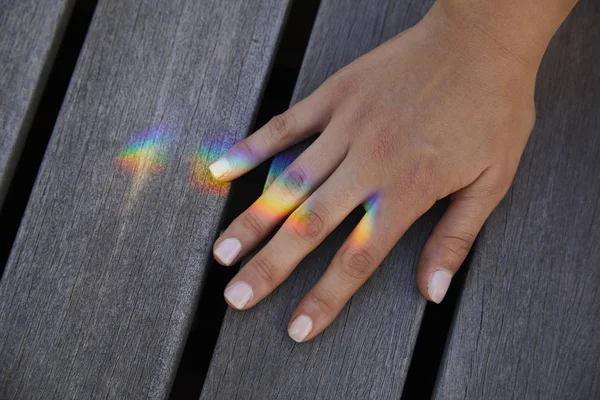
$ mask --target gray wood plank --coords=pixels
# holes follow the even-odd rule
[[[550,45],[539,74],[536,97],[538,120],[512,189],[488,222],[476,245],[438,379],[435,398],[441,399],[600,399],[600,232],[600,53],[600,2],[583,0],[574,10]]]
[[[320,336],[308,343],[297,344],[288,338],[286,330],[289,317],[295,306],[320,276],[358,219],[350,218],[316,250],[303,261],[287,281],[265,300],[251,310],[239,312],[228,309],[203,391],[202,399],[242,398],[247,399],[384,399],[400,397],[425,304],[416,287],[416,266],[421,249],[439,215],[439,208],[420,219],[398,244],[379,269],[352,299],[331,326]],[[325,0],[321,4],[294,95],[294,102],[308,95],[329,76],[353,60],[392,36],[418,22],[431,5],[431,1],[363,0]],[[304,147],[300,146],[275,159],[271,169],[271,179],[295,158]]]
[[[288,7],[288,1],[272,0],[158,0],[138,1],[100,0],[0,286],[0,399],[66,398],[166,398],[193,315],[228,190],[205,181],[206,164],[230,143],[240,139],[249,131]],[[201,170],[190,169],[198,162]]]
[[[59,44],[74,4],[74,0],[61,0],[50,2],[43,2],[39,0],[1,0],[0,5],[0,174],[0,208],[10,183],[42,91],[44,87]]]

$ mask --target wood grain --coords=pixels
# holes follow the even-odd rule
[[[314,285],[345,238],[357,222],[357,214],[349,219],[316,250],[305,259],[285,283],[253,309],[243,312],[228,310],[203,391],[202,399],[226,399],[233,398],[256,399],[387,399],[400,397],[425,304],[416,287],[416,265],[420,251],[441,211],[436,209],[418,221],[393,250],[378,270],[353,298],[327,330],[311,342],[297,344],[287,337],[286,327],[291,313],[304,294]],[[307,96],[331,74],[387,39],[418,22],[431,5],[430,1],[362,0],[324,0],[321,4],[292,102]],[[300,146],[276,158],[271,171],[279,171],[300,153],[304,146]]]
[[[536,94],[538,121],[521,163],[513,188],[489,220],[477,243],[441,367],[435,399],[600,399],[600,222],[600,43],[600,2],[583,0],[576,7],[550,45],[539,73]]]
[[[217,153],[226,144],[241,139],[249,130],[290,2],[277,0],[158,0],[138,1],[100,0],[47,151],[0,288],[0,399],[64,398],[167,398],[197,301],[228,190],[216,189],[217,195],[197,188],[189,168],[193,154]],[[171,144],[153,140],[143,142],[171,156],[160,158],[155,170],[148,168],[153,155],[128,144],[136,133],[150,130],[160,128]],[[116,155],[127,156],[128,151],[144,160],[132,174],[114,164]]]
[[[1,207],[18,161],[44,86],[74,4],[75,0],[59,0],[48,3],[37,0],[0,0],[0,162],[0,207]]]

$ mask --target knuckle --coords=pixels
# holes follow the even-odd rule
[[[509,190],[512,184],[512,181],[514,177],[515,169],[508,168],[497,173],[493,178],[480,184],[469,197],[475,197],[484,201],[490,201],[496,204],[502,200]]]
[[[274,265],[270,260],[265,257],[260,255],[256,255],[252,261],[253,268],[263,281],[267,283],[274,283],[277,275],[277,271]]]
[[[317,208],[305,209],[298,209],[293,215],[290,222],[291,228],[299,238],[310,243],[319,238],[322,237],[326,229],[327,214],[322,207],[315,207]]]
[[[334,101],[338,101],[346,98],[350,96],[358,91],[359,79],[356,78],[353,73],[343,70],[335,74],[329,79],[327,87],[330,95]]]
[[[505,196],[509,189],[512,183],[512,179],[508,178],[504,181],[504,180],[500,183],[488,185],[481,188],[482,196],[489,199],[493,199],[495,202],[499,202]]]
[[[322,290],[318,291],[315,291],[309,295],[310,301],[318,307],[324,314],[328,315],[332,314],[336,312],[336,302],[334,296],[325,292]]]
[[[283,185],[290,194],[295,195],[305,192],[307,187],[308,179],[308,175],[303,168],[298,166],[291,167],[283,176],[282,181]]]
[[[362,281],[368,278],[373,270],[374,266],[374,258],[372,250],[365,248],[360,248],[356,249],[348,249],[338,266],[340,273],[347,279],[354,281]]]
[[[378,135],[377,134],[377,139],[373,141],[367,150],[368,159],[378,165],[382,165],[389,161],[393,156],[395,152],[393,144],[393,134],[389,131],[380,131]]]
[[[262,235],[264,231],[263,223],[258,215],[252,212],[246,212],[242,214],[240,222],[243,228],[255,235]]]
[[[468,232],[464,231],[459,234],[455,235],[443,235],[440,240],[440,244],[442,249],[455,255],[462,258],[466,256],[472,247],[475,239],[476,235],[472,234]]]
[[[435,201],[434,199],[424,199],[422,194],[414,190],[405,191],[397,196],[395,203],[399,210],[400,208],[404,214],[411,218],[415,220],[418,218],[434,205]]]
[[[289,112],[285,112],[287,113],[280,114],[272,118],[269,123],[267,131],[272,141],[275,142],[285,141],[289,137],[293,131],[293,128],[295,124],[293,114]]]
[[[516,172],[518,164],[517,166],[511,167],[506,168],[501,175],[497,182],[495,182],[487,187],[487,189],[491,196],[498,198],[498,201],[502,199],[507,193],[512,185]]]
[[[422,154],[415,158],[406,172],[404,177],[406,185],[410,190],[420,198],[430,198],[435,187],[435,182],[439,182],[441,177],[437,168],[437,161],[435,156],[426,151],[425,154]]]
[[[252,147],[248,144],[247,140],[242,140],[234,145],[233,149],[232,147],[233,152],[242,154],[252,158],[254,157],[254,153]]]

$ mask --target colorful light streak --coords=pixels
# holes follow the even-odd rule
[[[289,191],[285,189],[285,178],[282,174],[291,163],[291,159],[281,154],[274,157],[271,163],[269,173],[263,194],[252,206],[253,211],[259,214],[263,218],[273,221],[283,221],[299,206],[298,199],[286,199],[289,195]],[[296,229],[300,229],[308,224],[309,213],[304,213],[301,214],[297,213],[289,217],[286,221],[287,226],[294,225]]]
[[[151,175],[160,172],[164,170],[170,158],[170,149],[172,140],[171,129],[165,125],[161,125],[136,135],[123,149],[116,157],[114,161],[115,165],[128,172],[132,175],[132,179],[129,185],[125,209],[130,210],[133,205],[137,200],[141,191],[147,183]]]
[[[251,164],[249,160],[249,155],[235,148],[231,149],[231,141],[235,139],[235,135],[225,132],[207,138],[190,159],[190,167],[192,179],[192,184],[195,188],[214,195],[225,195],[231,183],[217,180],[210,174],[209,166],[225,154],[233,166],[233,168],[247,170]],[[304,199],[291,196],[286,184],[286,177],[281,175],[289,165],[289,157],[275,157],[271,165],[269,180],[265,186],[264,194],[252,204],[249,210],[263,220],[273,223],[279,223],[286,219],[298,206]],[[305,212],[294,213],[286,222],[286,226],[298,229],[310,229],[315,214],[309,212],[310,206],[307,206]]]
[[[375,220],[379,210],[380,200],[381,197],[379,193],[376,193],[367,200],[363,205],[366,211],[366,212],[353,231],[350,237],[352,243],[358,246],[365,246],[373,234],[375,224]]]
[[[261,220],[266,220],[272,223],[278,223],[286,219],[285,225],[296,229],[311,229],[315,224],[316,215],[310,212],[310,205],[305,205],[303,212],[292,213],[298,206],[297,202],[304,199],[294,199],[289,197],[289,191],[283,190],[285,186],[285,178],[281,176],[289,164],[288,157],[280,156],[275,157],[271,165],[270,178],[266,185],[263,195],[250,207],[250,211],[257,215]],[[231,141],[236,137],[226,132],[214,136],[206,140],[198,149],[191,158],[190,165],[193,186],[205,192],[216,195],[225,195],[231,183],[216,180],[212,175],[208,167],[225,154],[232,145]],[[350,239],[354,245],[363,246],[372,238],[375,224],[375,219],[378,214],[381,196],[376,192],[363,205],[366,211],[364,216],[351,234]],[[248,164],[248,155],[229,150],[227,156],[230,162],[237,168],[245,169]]]
[[[278,165],[272,166],[271,171],[276,177],[267,190],[252,206],[252,211],[259,215],[261,219],[266,219],[270,221],[279,223],[287,218],[284,227],[291,228],[296,231],[315,230],[307,233],[311,234],[317,234],[323,221],[320,221],[318,214],[312,212],[311,200],[304,200],[311,195],[312,190],[307,186],[297,191],[290,192],[287,180],[294,178],[287,176],[285,172],[280,172],[286,167],[287,163],[281,163]],[[292,185],[298,185],[296,179]]]
[[[278,189],[282,186],[280,181],[275,181],[270,187],[268,192],[266,192],[258,199],[255,202],[251,207],[251,211],[259,215],[261,219],[266,219],[273,222],[279,222],[283,220],[291,213],[292,213],[297,206],[294,202],[284,198],[283,193]],[[287,223],[291,223],[291,217],[287,222]]]
[[[225,153],[232,145],[236,135],[229,132],[220,132],[206,139],[203,142],[190,158],[190,170],[192,187],[210,194],[219,196],[226,195],[227,191],[230,186],[230,182],[224,182],[216,180],[212,175],[208,167]],[[234,154],[229,157],[235,163],[242,163],[242,159],[237,160]]]
[[[282,155],[278,155],[273,158],[270,168],[269,172],[268,179],[265,185],[265,190],[277,179],[290,164],[288,158]]]

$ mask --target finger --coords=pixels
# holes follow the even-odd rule
[[[350,170],[342,165],[324,184],[289,217],[271,241],[246,264],[232,280],[225,291],[225,296],[228,303],[236,309],[245,309],[253,306],[270,293],[285,280],[302,259],[319,245],[326,236],[355,208],[360,204],[365,195],[353,180],[349,179]]]
[[[255,203],[234,220],[230,226],[221,234],[214,246],[214,256],[222,265],[230,265],[256,247],[262,240],[312,193],[323,181],[329,177],[342,161],[345,153],[345,148],[338,144],[333,136],[324,133],[283,172]]]
[[[214,178],[223,181],[230,181],[246,173],[268,158],[281,151],[324,129],[328,123],[331,110],[324,95],[323,97],[318,90],[282,114],[276,116],[260,129],[245,139],[237,143],[220,158],[208,167]]]
[[[506,192],[508,185],[497,184],[496,171],[487,170],[475,182],[454,194],[448,208],[434,229],[423,250],[420,259],[417,277],[419,289],[425,298],[436,303],[440,303],[446,294],[452,278],[464,261],[485,221],[500,201]]]
[[[377,197],[370,199],[370,204],[366,213],[334,258],[331,264],[319,281],[300,303],[292,315],[288,330],[290,337],[297,342],[301,342],[312,339],[327,327],[335,318],[355,292],[360,288],[371,275],[407,229],[429,207],[425,205],[421,207],[413,206],[400,208],[385,204],[381,197]]]

